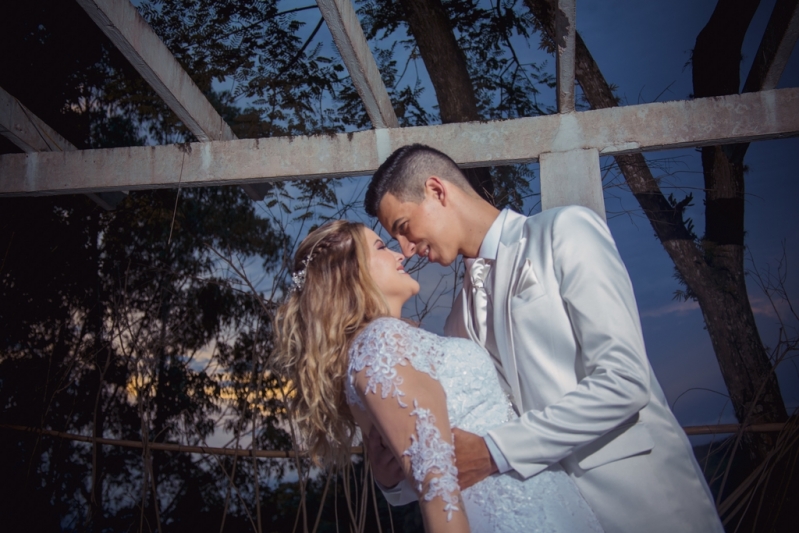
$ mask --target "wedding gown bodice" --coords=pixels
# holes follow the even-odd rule
[[[415,399],[406,397],[402,379],[396,370],[408,365],[436,379],[444,390],[450,425],[483,436],[489,431],[516,416],[508,399],[502,391],[491,357],[481,346],[467,339],[442,337],[392,318],[380,318],[368,325],[355,339],[349,352],[349,378],[346,382],[346,396],[349,404],[365,410],[365,406],[356,391],[353,377],[356,372],[365,371],[368,378],[366,393],[378,394],[378,384],[384,401],[395,401],[404,407],[414,404]],[[523,481],[511,473],[492,476],[460,493],[473,531],[530,532],[596,532],[602,529],[571,479],[556,465],[533,477]],[[453,465],[442,463],[453,460],[452,447],[425,451],[425,462],[458,475]],[[442,486],[446,489],[455,480],[442,476]]]

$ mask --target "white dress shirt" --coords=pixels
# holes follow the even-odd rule
[[[477,257],[479,257],[493,261],[497,258],[502,230],[504,224],[509,210],[507,208],[502,210],[490,227],[481,244]],[[471,268],[474,258],[464,258],[464,262],[467,269]]]
[[[499,247],[502,230],[506,220],[508,209],[502,210],[490,227],[482,242],[478,253],[478,257],[492,261],[496,261]],[[511,466],[494,441],[487,433],[484,438],[488,449],[491,456],[497,466],[500,473],[504,473],[511,470]],[[465,258],[464,263],[467,269],[470,269],[474,261],[472,258]]]

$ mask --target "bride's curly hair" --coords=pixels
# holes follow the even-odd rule
[[[275,370],[289,380],[294,390],[290,395],[289,406],[311,457],[317,465],[347,464],[356,427],[345,398],[344,388],[348,365],[348,352],[351,342],[366,325],[376,318],[389,315],[389,308],[383,295],[368,272],[368,253],[363,224],[340,220],[328,223],[311,232],[300,245],[295,254],[293,269],[295,276],[304,270],[304,283],[292,290],[276,314],[276,345]]]

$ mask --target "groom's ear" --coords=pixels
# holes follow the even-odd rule
[[[431,198],[439,202],[444,206],[448,201],[448,189],[444,180],[436,176],[430,176],[425,182],[425,195],[427,198]]]

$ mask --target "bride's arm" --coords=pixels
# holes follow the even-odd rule
[[[359,412],[359,406],[353,406],[353,410],[364,432],[369,432],[369,425],[374,424],[380,432],[385,443],[399,460],[406,477],[418,493],[427,532],[442,532],[469,531],[468,523],[463,509],[454,461],[454,451],[446,404],[446,396],[440,383],[429,375],[414,368],[404,358],[387,358],[396,364],[390,365],[385,357],[378,361],[372,361],[353,374],[353,384],[365,411]],[[365,414],[369,421],[363,420]]]

